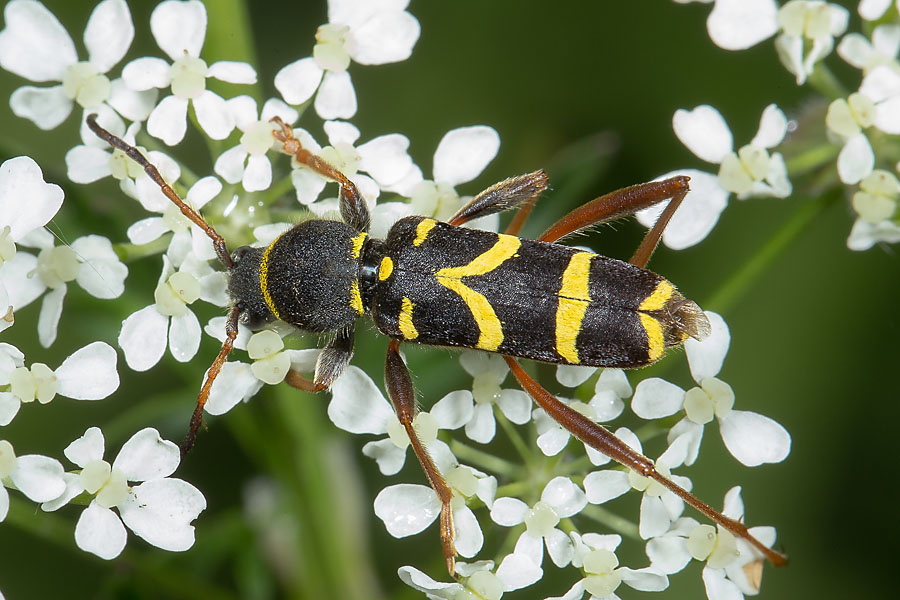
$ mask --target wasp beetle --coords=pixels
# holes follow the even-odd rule
[[[448,569],[453,575],[456,555],[451,507],[452,492],[412,426],[417,409],[411,377],[399,350],[400,342],[477,349],[502,354],[520,385],[542,409],[575,437],[637,473],[652,478],[730,532],[748,541],[776,566],[786,565],[787,558],[754,538],[743,523],[726,517],[657,471],[650,459],[635,451],[604,428],[555,398],[520,367],[517,357],[558,364],[629,368],[645,366],[661,358],[667,348],[709,335],[711,325],[698,305],[687,299],[666,279],[645,269],[667,223],[689,190],[689,178],[683,176],[634,186],[604,195],[570,212],[533,241],[516,236],[535,201],[548,185],[543,170],[507,179],[478,194],[445,223],[417,215],[396,221],[383,241],[369,237],[369,212],[353,181],[301,145],[290,127],[276,118],[273,134],[285,154],[340,186],[340,221],[313,219],[299,223],[264,248],[242,246],[230,254],[223,238],[164,181],[157,170],[138,150],[100,127],[92,114],[86,122],[97,135],[139,163],[173,203],[211,238],[217,255],[228,271],[231,302],[225,341],[202,386],[181,453],[191,450],[201,424],[203,407],[237,335],[238,321],[256,329],[278,320],[305,331],[334,334],[319,356],[312,381],[292,370],[284,381],[306,391],[328,390],[347,365],[353,353],[355,322],[364,315],[371,317],[379,331],[389,337],[385,370],[386,391],[428,480],[441,502],[440,535]],[[628,263],[554,243],[567,234],[638,211],[666,200],[670,201]],[[520,209],[503,235],[460,226],[473,219],[515,208]]]

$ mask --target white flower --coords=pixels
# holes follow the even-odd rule
[[[0,270],[0,280],[6,286],[14,311],[26,306],[49,290],[43,298],[37,325],[39,340],[44,347],[49,347],[55,340],[68,283],[74,281],[92,296],[102,299],[118,298],[124,292],[124,282],[129,270],[118,258],[109,240],[103,236],[89,235],[77,239],[67,246],[53,246],[54,238],[48,231],[40,230],[34,233],[31,239],[35,245],[41,249],[37,257],[29,253],[19,252]]]
[[[859,33],[855,32],[849,33],[843,37],[837,48],[837,53],[848,63],[857,68],[862,70],[864,75],[869,73],[874,67],[881,65],[888,65],[900,70],[900,65],[896,60],[900,47],[900,26],[884,24],[878,26],[872,31],[871,40]]]
[[[252,66],[244,62],[220,61],[208,66],[199,56],[205,40],[207,24],[207,14],[204,4],[196,0],[187,1],[167,0],[156,7],[151,15],[151,30],[158,45],[172,61],[171,65],[161,58],[144,57],[131,61],[124,67],[122,76],[127,85],[138,91],[170,87],[172,95],[165,97],[153,110],[147,122],[147,132],[171,146],[181,142],[186,132],[187,111],[189,100],[193,105],[198,123],[207,135],[216,140],[225,139],[234,128],[234,122],[224,100],[212,91],[206,89],[206,78],[212,78],[235,84],[256,84],[256,73]]]
[[[363,447],[363,453],[375,460],[383,474],[390,475],[397,473],[405,463],[406,451],[410,443],[406,431],[397,418],[392,407],[369,376],[357,367],[349,365],[332,386],[332,398],[327,410],[329,418],[338,427],[352,433],[387,434],[388,438],[368,443]],[[455,460],[447,444],[437,438],[439,429],[457,429],[470,419],[473,411],[472,394],[464,390],[452,392],[436,403],[429,412],[419,412],[412,423],[421,441],[437,464],[453,464]]]
[[[892,0],[860,0],[858,7],[858,13],[863,19],[871,21],[877,20],[883,16],[892,3]],[[900,11],[900,2],[897,2],[897,7]]]
[[[17,243],[37,229],[43,227],[57,212],[62,204],[64,195],[62,190],[59,186],[45,182],[39,165],[31,157],[21,156],[3,162],[0,166],[0,267],[15,256]]]
[[[200,324],[188,305],[199,299],[219,305],[226,303],[223,274],[213,270],[205,261],[187,260],[176,273],[168,257],[163,255],[163,269],[154,293],[155,303],[135,312],[124,320],[118,341],[129,367],[137,371],[147,371],[160,360],[165,351],[167,343],[174,358],[181,362],[187,362],[197,353],[200,340]]]
[[[500,566],[495,569],[493,561],[488,560],[472,563],[456,562],[457,581],[449,583],[438,582],[414,567],[408,566],[401,567],[398,571],[399,578],[409,586],[424,593],[429,600],[461,600],[465,599],[498,600],[502,597],[504,592],[520,589],[537,582],[537,578],[524,579],[521,575],[529,570],[528,559],[519,555],[512,554],[505,556]]]
[[[840,180],[847,184],[855,184],[871,173],[875,163],[875,155],[868,138],[863,130],[872,126],[874,121],[875,104],[864,95],[858,92],[850,95],[846,100],[842,98],[834,100],[829,106],[826,116],[826,124],[829,130],[843,141],[844,146],[838,158],[837,167]]]
[[[625,567],[619,567],[619,561],[615,551],[622,539],[616,535],[585,534],[583,537],[574,532],[572,535],[576,550],[573,564],[580,567],[586,576],[577,582],[561,597],[548,598],[547,600],[581,600],[586,592],[590,594],[591,599],[602,599],[617,600],[618,596],[614,592],[623,583],[634,589],[642,591],[662,591],[668,587],[668,579],[665,575],[650,567],[636,570]]]
[[[707,29],[711,39],[718,46],[727,50],[741,50],[751,47],[775,34],[778,30],[777,15],[778,6],[774,0],[716,0],[707,22]]]
[[[24,367],[24,356],[13,347],[3,344],[0,348],[0,385],[9,384],[9,390],[0,392],[0,425],[7,425],[17,413],[21,404],[36,401],[42,404],[48,403],[57,395],[79,400],[98,400],[108,397],[118,388],[119,380],[116,368],[117,362],[116,352],[107,343],[97,341],[74,352],[54,371],[42,363],[34,363],[29,367]]]
[[[517,541],[514,553],[528,558],[538,568],[542,565],[543,549],[545,543],[552,562],[561,568],[571,563],[574,553],[573,541],[562,531],[556,527],[560,520],[577,514],[588,504],[584,491],[566,477],[559,476],[552,479],[543,489],[540,500],[531,507],[515,497],[504,497],[496,499],[491,509],[491,519],[501,526],[511,527],[524,523],[526,528]]]
[[[584,485],[588,503],[601,504],[618,497],[632,489],[643,492],[640,511],[639,534],[644,540],[661,535],[668,530],[672,522],[680,516],[684,508],[683,500],[667,489],[661,483],[630,470],[609,469],[590,473],[585,477]],[[675,440],[655,462],[657,471],[683,488],[690,491],[692,482],[686,477],[672,475],[671,470],[684,464],[689,442],[688,437],[680,437]],[[640,441],[631,431],[621,428],[615,434],[638,453],[642,453]]]
[[[416,166],[399,182],[392,187],[396,192],[411,198],[412,214],[431,216],[439,220],[448,220],[469,198],[460,198],[454,187],[477,178],[499,151],[500,141],[498,133],[492,127],[482,126],[455,128],[443,136],[435,152],[433,160],[433,180],[425,180],[420,169]],[[465,225],[496,230],[499,223],[499,215],[491,215],[482,219],[475,219]]]
[[[788,71],[795,75],[797,85],[802,85],[812,73],[817,63],[828,55],[833,49],[835,37],[842,35],[846,31],[850,11],[838,5],[817,0],[791,0],[778,10],[778,24],[782,32],[775,41],[775,46],[781,61]]]
[[[239,361],[226,362],[212,386],[205,409],[209,414],[218,415],[229,411],[240,402],[247,402],[262,388],[263,384],[275,385],[283,381],[290,369],[299,372],[307,372],[312,370],[321,351],[317,349],[293,350],[284,350],[283,336],[272,330],[266,330],[251,334],[247,328],[239,323],[239,332],[235,342],[235,348],[247,351],[249,356],[254,362],[249,364]],[[215,317],[204,330],[210,335],[224,342],[224,331],[225,317]]]
[[[37,455],[29,455],[17,457],[10,442],[6,440],[0,440],[0,522],[4,521],[9,509],[9,497],[6,487],[10,483],[23,494],[34,502],[44,502],[55,499],[63,493],[66,487],[62,465],[56,460],[48,457]]]
[[[280,117],[285,123],[293,124],[299,116],[296,110],[277,99],[270,99],[263,105],[262,112],[258,112],[256,101],[249,96],[238,96],[227,101],[226,103],[238,129],[243,132],[238,145],[232,147],[221,154],[215,163],[214,169],[223,179],[232,184],[240,182],[246,191],[260,191],[268,188],[272,180],[272,172],[271,163],[266,155],[275,143],[272,133],[276,126],[269,120],[276,116]]]
[[[136,433],[123,445],[112,465],[103,459],[105,441],[100,428],[92,427],[65,449],[66,457],[81,468],[80,474],[67,479],[65,494],[41,507],[48,511],[56,510],[84,491],[93,496],[90,504],[81,514],[75,527],[75,542],[81,549],[108,560],[117,557],[126,545],[126,527],[150,544],[169,551],[185,551],[194,544],[194,528],[190,524],[207,505],[200,491],[185,481],[169,477],[180,464],[180,452],[177,445],[162,438],[154,428],[146,428]],[[138,485],[129,485],[129,482],[143,482]]]
[[[640,418],[657,419],[672,415],[683,409],[686,416],[669,431],[668,438],[670,444],[685,434],[690,441],[685,460],[686,465],[692,465],[697,458],[705,424],[717,418],[722,439],[730,453],[744,465],[750,466],[783,461],[790,451],[791,438],[787,431],[774,420],[754,412],[733,410],[734,394],[730,386],[715,377],[720,370],[730,342],[730,335],[723,319],[716,313],[706,312],[712,327],[711,335],[701,342],[689,339],[685,345],[692,376],[700,385],[686,392],[676,385],[659,378],[648,378],[637,385],[631,408]]]
[[[587,403],[560,399],[573,409],[594,422],[608,422],[618,417],[624,409],[623,399],[631,395],[631,387],[623,371],[619,369],[608,368],[602,371],[595,385],[595,393]],[[565,448],[571,437],[570,432],[540,409],[536,409],[533,414],[538,435],[537,445],[546,456],[555,456]],[[583,444],[587,454],[593,464],[598,466],[608,463],[610,458],[587,444]]]
[[[488,443],[493,439],[496,429],[496,422],[494,414],[494,404],[513,424],[522,425],[531,419],[531,398],[522,390],[500,389],[509,371],[508,367],[501,356],[479,351],[463,351],[460,356],[460,363],[469,375],[473,376],[472,393],[475,404],[471,419],[465,425],[466,436],[479,443]]]
[[[887,134],[900,134],[900,70],[895,69],[888,65],[879,65],[871,70],[863,79],[859,91],[875,104],[874,115],[872,119],[874,126]]]
[[[780,153],[769,154],[768,150],[780,144],[788,130],[788,122],[782,111],[772,103],[764,110],[758,131],[750,143],[734,152],[732,134],[721,114],[713,106],[701,105],[690,111],[679,109],[673,117],[673,125],[676,135],[695,155],[705,161],[719,166],[718,176],[695,170],[682,170],[662,175],[659,180],[680,174],[691,176],[690,191],[662,235],[663,244],[673,249],[683,249],[698,243],[706,237],[715,225],[732,192],[740,199],[757,196],[788,197],[792,190],[784,160]],[[662,203],[636,213],[637,221],[650,228],[668,203]]]
[[[111,82],[105,74],[124,57],[134,36],[134,28],[128,7],[124,0],[105,0],[96,6],[87,24],[84,35],[84,43],[88,51],[88,60],[79,62],[73,41],[58,20],[41,3],[30,0],[13,0],[7,4],[4,13],[6,27],[0,34],[0,67],[35,82],[60,82],[59,86],[43,87],[24,86],[14,91],[9,103],[17,115],[29,119],[42,129],[53,129],[68,117],[75,103],[92,112],[107,103],[129,119],[136,120],[146,115],[155,98],[154,94],[136,94],[117,81]]]
[[[670,531],[649,541],[646,549],[653,568],[663,573],[670,574],[681,571],[693,559],[706,562],[702,575],[709,600],[742,600],[744,594],[755,595],[759,592],[759,580],[752,575],[762,568],[763,559],[756,549],[742,538],[737,538],[726,530],[708,525],[702,525],[692,518],[682,518],[677,521]],[[723,514],[738,521],[743,521],[743,503],[740,497],[740,487],[734,487],[726,494]],[[775,541],[775,530],[771,527],[761,526],[748,529],[751,535],[771,548]]]
[[[314,104],[317,113],[324,119],[344,119],[353,117],[357,109],[356,95],[347,69],[351,60],[361,64],[371,65],[384,64],[406,60],[410,55],[420,33],[419,22],[405,9],[409,0],[329,0],[328,23],[319,27],[312,56],[298,60],[281,69],[275,77],[275,86],[289,104],[295,105],[305,103],[318,91]]]
[[[860,190],[853,195],[852,205],[858,216],[847,242],[848,247],[853,250],[865,250],[880,242],[894,243],[900,240],[900,225],[894,219],[898,213],[898,203],[900,203],[900,181],[891,173],[880,169],[874,171],[860,182]]]
[[[465,557],[473,557],[480,551],[484,540],[483,534],[474,513],[466,504],[469,498],[477,497],[488,507],[492,506],[497,488],[496,479],[472,468],[458,464],[452,455],[440,454],[435,457],[436,468],[443,474],[453,494],[451,509],[455,534],[454,545],[458,553]],[[388,532],[397,539],[420,533],[439,517],[443,505],[432,487],[413,484],[399,484],[387,487],[379,492],[374,501],[375,514],[383,521]]]

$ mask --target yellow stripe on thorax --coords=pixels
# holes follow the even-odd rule
[[[412,312],[414,305],[407,297],[403,297],[402,300],[401,309],[398,320],[399,328],[404,339],[411,340],[417,338],[419,334],[412,321]]]
[[[431,230],[437,223],[435,220],[427,218],[419,222],[416,228],[416,237],[413,242],[413,246],[420,246],[425,240]]]
[[[391,274],[393,270],[393,263],[392,259],[388,256],[384,256],[379,266],[378,271],[378,277],[380,281],[386,280]]]
[[[581,328],[582,322],[591,299],[589,295],[589,280],[591,261],[595,255],[587,252],[580,252],[573,255],[563,274],[561,287],[559,293],[559,304],[556,315],[556,351],[569,362],[577,365],[580,361],[576,345],[576,340]]]
[[[499,267],[504,262],[515,255],[521,243],[518,238],[506,235],[498,235],[498,240],[492,247],[463,266],[443,268],[434,274],[440,283],[460,296],[471,312],[479,329],[479,338],[475,347],[493,352],[504,340],[501,323],[489,301],[481,294],[470,288],[461,281],[462,277],[484,275]]]
[[[658,360],[664,353],[664,334],[662,325],[655,317],[639,312],[641,323],[647,335],[648,349],[648,358],[651,362]],[[655,311],[663,309],[666,304],[675,292],[675,287],[666,280],[661,280],[653,291],[638,307],[639,311]]]
[[[351,239],[352,244],[351,255],[352,258],[359,258],[362,246],[367,234],[363,232]]]
[[[360,315],[362,315],[364,311],[360,292],[359,288],[358,281],[354,280],[351,285],[350,294],[350,306]]]
[[[268,262],[270,254],[275,245],[282,236],[278,236],[266,249],[261,260],[259,271],[259,276],[260,288],[265,302],[270,310],[277,319],[282,320],[276,308],[269,289],[268,282]]]

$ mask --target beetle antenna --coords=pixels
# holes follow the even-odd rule
[[[234,265],[224,240],[215,230],[200,214],[182,200],[170,185],[165,182],[158,170],[138,149],[106,130],[97,123],[97,114],[89,114],[86,119],[87,126],[99,137],[105,141],[111,146],[123,152],[142,167],[147,174],[160,188],[163,194],[176,205],[185,216],[204,231],[207,236],[212,240],[215,251],[219,259],[229,271]]]

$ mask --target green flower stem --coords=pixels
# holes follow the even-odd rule
[[[495,409],[494,413],[497,422],[509,438],[511,442],[524,461],[526,467],[530,467],[534,466],[534,453],[532,447],[524,441],[519,432],[518,428],[511,423],[500,411]]]
[[[816,66],[806,82],[818,92],[830,100],[834,100],[840,98],[844,98],[848,96],[848,92],[846,88],[834,74],[821,60]]]
[[[524,469],[521,465],[506,460],[470,446],[452,438],[450,442],[451,451],[461,462],[475,466],[482,470],[508,478],[513,479],[518,478],[518,474]]]
[[[639,530],[638,525],[631,521],[618,515],[607,509],[598,505],[588,504],[580,513],[618,533],[625,537],[636,540],[640,540]]]
[[[840,146],[833,144],[821,144],[791,157],[785,159],[787,170],[792,177],[812,171],[827,164],[830,164],[835,162],[841,150]]]
[[[236,596],[228,589],[215,585],[205,578],[199,578],[189,571],[175,568],[160,560],[145,560],[146,553],[127,546],[119,560],[120,564],[127,564],[137,578],[153,582],[156,587],[165,597],[176,599],[183,598],[187,599],[202,598],[212,600],[235,600]],[[73,523],[59,514],[36,511],[34,505],[13,496],[10,500],[9,512],[3,525],[12,525],[37,538],[55,545],[66,550],[76,550],[73,535]],[[173,559],[172,565],[178,560]]]
[[[113,248],[120,260],[126,263],[133,262],[151,256],[158,256],[166,252],[171,239],[171,235],[164,235],[157,239],[147,244],[139,245],[128,243],[113,244]]]
[[[839,191],[835,190],[819,198],[803,202],[798,210],[768,240],[764,245],[731,276],[703,306],[707,309],[720,313],[727,313],[743,295],[775,261],[778,257],[820,214],[839,195]]]
[[[266,206],[270,205],[281,197],[293,189],[293,183],[290,176],[281,178],[279,181],[273,183],[268,189],[260,193],[259,198]]]

